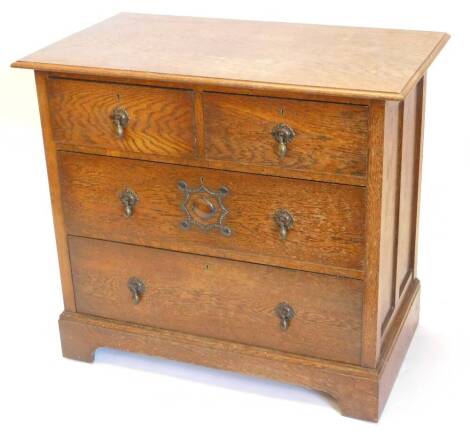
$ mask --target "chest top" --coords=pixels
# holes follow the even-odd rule
[[[313,91],[320,94],[327,94],[401,100],[414,86],[449,38],[446,33],[345,27],[166,16],[122,13],[62,40],[14,63],[13,66],[60,72],[115,75],[144,79],[224,85],[248,85],[253,88],[275,89],[290,88]]]

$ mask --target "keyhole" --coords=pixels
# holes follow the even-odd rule
[[[281,107],[280,110],[280,115],[283,116],[285,115],[285,111],[283,107]]]

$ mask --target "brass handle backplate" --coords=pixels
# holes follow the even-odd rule
[[[138,304],[140,301],[145,290],[145,286],[143,282],[143,281],[136,277],[131,277],[128,281],[128,287],[130,291],[132,296],[132,300],[133,304]]]
[[[124,108],[118,107],[113,110],[111,117],[115,127],[116,135],[121,139],[124,135],[124,130],[127,126],[129,121],[129,117],[127,112]]]
[[[288,232],[293,227],[294,223],[294,219],[290,212],[284,209],[279,209],[275,211],[274,217],[275,221],[279,227],[279,235],[281,240],[286,240]]]
[[[131,217],[134,213],[135,207],[139,199],[135,192],[128,188],[125,188],[120,194],[120,200],[124,208],[124,214],[126,218],[127,218]]]
[[[287,152],[287,145],[294,139],[295,135],[295,131],[290,127],[286,124],[281,123],[275,126],[272,131],[272,135],[278,144],[278,154],[280,158],[284,158]]]
[[[229,211],[225,206],[223,200],[229,193],[229,189],[224,186],[215,191],[211,190],[204,185],[204,179],[201,177],[199,186],[195,188],[190,188],[186,182],[182,180],[178,181],[178,187],[183,193],[184,197],[180,206],[186,217],[179,225],[184,229],[189,229],[192,225],[207,232],[214,229],[219,230],[222,235],[230,236],[232,232],[230,228],[224,224],[224,220]]]
[[[295,312],[293,308],[288,303],[284,302],[283,302],[279,304],[278,304],[275,310],[276,315],[279,317],[280,321],[280,326],[282,330],[286,330],[290,327],[290,323],[293,319],[295,315]]]

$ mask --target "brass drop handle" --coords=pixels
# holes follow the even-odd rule
[[[113,122],[115,126],[116,133],[119,138],[122,138],[124,135],[124,130],[127,126],[129,121],[129,117],[127,112],[124,108],[118,107],[113,110],[111,117]]]
[[[278,154],[281,159],[286,155],[287,151],[287,145],[294,139],[295,135],[295,131],[290,127],[286,124],[281,123],[275,126],[272,131],[272,135],[278,144]]]
[[[132,301],[135,305],[139,303],[145,290],[145,286],[143,282],[143,281],[136,277],[131,277],[128,281],[128,289],[130,290],[132,297]]]
[[[196,216],[203,220],[209,220],[215,215],[217,211],[217,207],[209,198],[205,197],[199,197],[193,201],[191,208],[192,213]]]
[[[276,315],[279,317],[280,321],[280,326],[282,330],[286,330],[289,328],[290,324],[293,319],[295,315],[295,312],[293,308],[288,303],[284,302],[283,302],[279,304],[278,304],[275,310]]]
[[[286,240],[288,232],[293,227],[294,223],[294,219],[290,212],[284,209],[277,209],[274,215],[274,218],[279,228],[279,235],[281,240]]]
[[[139,200],[139,199],[135,192],[128,188],[125,188],[120,194],[120,200],[124,208],[124,214],[126,218],[127,218],[131,217],[134,213],[136,204]]]

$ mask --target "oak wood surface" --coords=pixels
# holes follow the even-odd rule
[[[382,336],[395,308],[395,275],[397,259],[396,255],[397,251],[396,246],[400,189],[401,145],[401,132],[402,104],[398,102],[387,102],[384,123],[383,164],[383,183],[381,207],[381,235],[379,269],[379,281],[377,289],[378,295],[378,320]]]
[[[347,279],[201,256],[69,236],[70,253],[78,312],[124,321],[285,351],[351,363],[359,363],[361,350],[362,281]],[[295,315],[287,330],[282,330],[275,309],[280,302],[286,302],[294,308]],[[145,290],[138,305],[133,305],[127,284],[130,277],[136,277],[145,283]]]
[[[418,241],[419,231],[419,226],[420,204],[422,171],[423,153],[424,135],[425,113],[426,93],[427,75],[425,74],[418,85],[417,105],[418,109],[417,115],[416,136],[416,144],[417,148],[415,166],[415,175],[418,178],[415,184],[415,201],[416,199],[415,210],[412,220],[414,227],[413,236],[414,240],[413,251],[413,277],[417,278]]]
[[[374,421],[378,420],[411,340],[417,324],[419,303],[419,282],[416,281],[407,295],[387,341],[386,350],[382,355],[378,369],[370,369],[342,363],[297,355],[263,348],[144,326],[140,326],[77,313],[64,312],[59,319],[63,356],[73,359],[92,362],[97,348],[106,347],[154,355],[187,362],[274,379],[325,392],[335,399],[343,415]]]
[[[382,225],[381,214],[383,183],[383,158],[384,134],[386,115],[386,101],[378,101],[370,106],[368,168],[368,183],[366,201],[366,265],[363,313],[362,366],[374,368],[378,361],[380,351],[378,317],[378,289],[379,285],[381,232]]]
[[[62,197],[67,229],[70,234],[129,243],[289,267],[357,278],[361,278],[364,256],[365,188],[237,173],[90,155],[59,151],[59,161],[63,193]],[[205,186],[213,191],[225,186],[230,190],[223,201],[229,212],[223,223],[232,229],[232,236],[223,236],[219,230],[205,231],[195,227],[185,230],[180,226],[186,215],[181,208],[184,196],[177,183],[183,179],[191,189],[201,186],[201,176]],[[294,217],[294,226],[288,233],[286,241],[280,239],[279,228],[274,219],[274,213],[279,209],[287,209]],[[133,217],[125,218],[119,195],[126,187],[132,189],[139,198]],[[205,223],[215,223],[220,213],[218,212]],[[191,200],[186,207],[202,208]],[[220,211],[220,207],[212,197],[212,204]]]
[[[227,134],[222,138],[220,133],[224,133],[221,122],[214,122],[210,113],[203,114],[203,95],[219,95],[224,100],[223,94],[188,88],[178,90],[162,87],[166,83],[133,83],[128,85],[118,80],[114,83],[95,77],[86,79],[82,76],[51,76],[48,83],[54,138],[58,149],[152,161],[175,162],[186,165],[221,169],[358,185],[366,185],[365,171],[367,158],[367,101],[351,101],[347,104],[333,104],[325,102],[274,98],[240,98],[242,103],[247,105],[249,119],[236,120],[236,112],[232,124],[241,122],[248,138],[240,131],[239,137]],[[271,131],[276,117],[280,119],[285,116],[296,127],[297,139],[282,162],[278,157]],[[123,107],[130,111],[130,121],[123,138],[118,138],[110,114],[115,107]],[[215,141],[208,135],[211,146],[206,159],[204,129],[208,127],[215,131]],[[271,106],[279,108],[264,114],[265,120],[254,112],[252,105],[262,114]],[[257,118],[259,127],[249,128]],[[264,108],[260,106],[252,101],[264,101]],[[227,113],[226,121],[230,121],[231,113]],[[237,95],[225,95],[229,99]],[[284,116],[277,115],[281,110]]]
[[[414,250],[415,220],[417,201],[417,187],[419,179],[417,171],[417,167],[419,155],[419,136],[417,133],[417,127],[420,122],[421,110],[418,106],[419,100],[419,84],[408,95],[403,104],[402,151],[400,168],[400,195],[398,220],[396,278],[396,286],[395,290],[396,304],[413,273],[414,265]]]
[[[350,365],[261,348],[182,333],[110,320],[83,314],[64,312],[59,319],[63,356],[68,358],[93,363],[96,348],[106,347],[146,354],[247,374],[299,385],[308,389],[316,389],[331,395],[337,402],[342,415],[373,421],[378,420],[378,386],[376,373],[372,370],[363,369]]]
[[[418,230],[420,169],[422,154],[422,138],[425,97],[425,76],[423,76],[414,89],[410,92],[405,101],[401,102],[399,137],[397,160],[398,171],[396,179],[395,217],[394,240],[394,265],[392,279],[384,279],[390,286],[390,293],[392,300],[388,314],[382,324],[382,339],[383,345],[389,333],[388,329],[393,325],[393,318],[399,311],[407,292],[417,278],[416,271],[416,251]]]
[[[49,100],[53,137],[60,150],[62,144],[104,149],[125,151],[131,154],[147,154],[170,158],[195,158],[197,154],[194,131],[193,96],[191,91],[158,88],[147,86],[138,86],[77,80],[59,79],[51,78],[48,82]],[[122,138],[116,134],[116,128],[111,116],[114,108],[124,108],[128,113],[129,121]]]
[[[329,26],[150,15],[125,13],[117,15],[83,31],[75,34],[18,61],[13,66],[64,72],[115,74],[131,77],[228,84],[260,83],[260,87],[296,87],[314,89],[320,93],[343,95],[357,95],[401,100],[418,80],[449,38],[446,33]],[[116,44],[117,33],[120,40]]]
[[[249,165],[282,168],[287,173],[304,172],[316,172],[332,176],[341,175],[365,179],[367,163],[368,107],[361,105],[335,104],[297,100],[212,93],[203,94],[205,155],[208,160],[230,161],[243,166]],[[272,136],[273,127],[280,124],[287,124],[295,133],[294,139],[287,146],[288,150],[283,158],[279,158],[278,143]]]
[[[364,186],[367,178],[349,172],[360,165],[365,170],[368,149],[361,149],[360,142],[367,142],[365,129],[368,100],[364,100],[330,97],[326,100],[317,96],[286,92],[282,94],[290,98],[248,98],[276,103],[284,101],[291,107],[320,107],[320,118],[312,116],[310,120],[322,134],[316,134],[312,141],[306,141],[306,136],[312,137],[312,126],[300,124],[300,115],[289,109],[289,119],[294,115],[302,133],[286,159],[287,164],[263,164],[258,150],[249,154],[259,162],[250,165],[241,158],[206,158],[204,131],[204,118],[215,129],[217,128],[210,116],[203,117],[203,94],[207,94],[207,89],[190,84],[185,88],[180,87],[180,94],[171,88],[165,90],[164,86],[177,86],[177,83],[126,81],[119,77],[113,77],[113,82],[107,77],[55,74],[49,77],[49,99],[55,105],[53,117],[56,147],[63,150],[170,163],[177,163],[191,166],[280,176]],[[140,109],[131,114],[131,122],[122,140],[117,138],[109,114],[111,108],[117,107],[117,97],[122,102],[122,93],[118,90],[124,90],[125,95],[131,94],[132,107]],[[168,101],[182,104],[171,104],[180,115],[173,119],[157,111],[152,103],[157,102],[159,108]],[[181,107],[188,107],[188,93],[193,94],[194,108],[194,127],[190,125],[189,114]],[[255,149],[263,150],[263,155],[275,153],[275,147],[271,144],[268,151],[258,143],[253,143]],[[249,89],[229,89],[230,93],[238,91],[242,95],[253,95]],[[249,129],[255,118],[244,119],[243,129]],[[362,128],[356,134],[349,124],[354,124]],[[191,130],[195,132],[193,150],[190,143]],[[232,149],[239,154],[238,148],[243,142],[233,144]],[[338,146],[331,140],[333,136],[344,145]],[[150,101],[152,105],[149,113],[144,106]],[[310,103],[305,98],[321,98]],[[272,139],[271,131],[266,130],[267,135]],[[352,145],[346,144],[350,136]],[[209,87],[211,94],[216,89]],[[84,112],[85,117],[76,115]],[[349,121],[350,116],[357,119]],[[308,116],[308,110],[302,114]],[[185,122],[179,123],[180,117]],[[297,101],[294,97],[303,98]],[[320,165],[320,170],[314,168]],[[219,134],[218,142],[221,146]],[[307,136],[303,133],[308,130]]]
[[[419,193],[419,173],[422,126],[422,114],[424,103],[424,77],[401,103],[387,101],[380,117],[382,124],[376,128],[372,121],[371,126],[377,133],[376,141],[369,153],[369,167],[375,167],[374,179],[370,178],[374,172],[369,168],[367,216],[367,274],[364,295],[364,314],[363,365],[368,353],[367,366],[374,367],[378,361],[389,327],[394,326],[393,317],[397,315],[406,291],[417,278],[413,268],[416,256],[417,212]],[[381,233],[370,234],[373,227]]]
[[[65,309],[69,311],[75,311],[75,301],[67,241],[67,235],[64,223],[64,218],[61,197],[61,187],[58,174],[57,151],[56,145],[53,139],[53,135],[51,127],[51,111],[48,103],[47,90],[47,74],[42,72],[35,72],[35,78],[43,136],[45,157],[47,169],[51,203],[60,272],[64,305]]]
[[[401,305],[398,309],[389,329],[386,337],[383,341],[382,350],[382,355],[377,370],[379,378],[378,398],[379,400],[379,414],[382,412],[397,377],[403,361],[418,324],[419,319],[420,299],[420,282],[416,279],[411,280],[401,301]]]
[[[165,88],[190,90],[231,94],[273,97],[326,102],[361,105],[367,104],[376,98],[370,99],[366,97],[337,95],[331,94],[315,93],[315,89],[307,89],[299,87],[287,87],[271,88],[266,83],[262,87],[260,83],[245,82],[237,85],[221,84],[217,82],[209,83],[201,83],[196,78],[184,80],[178,80],[174,81],[166,79],[137,78],[116,72],[95,74],[90,73],[86,74],[82,74],[77,72],[60,72],[52,71],[48,73],[50,78],[57,78],[83,80],[90,81],[110,83],[117,83],[150,86]]]

